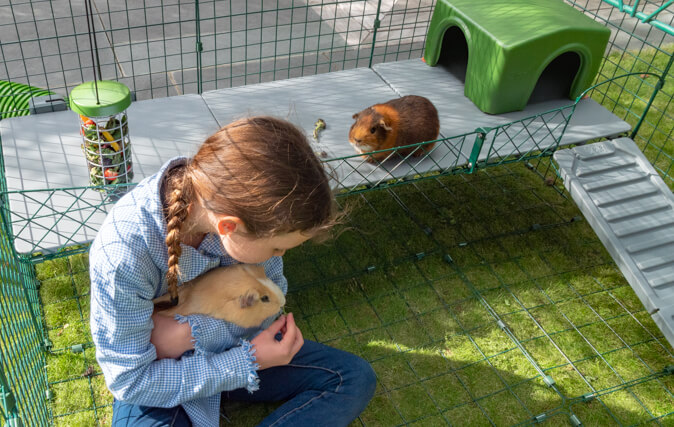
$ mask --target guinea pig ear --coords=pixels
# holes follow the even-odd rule
[[[355,119],[357,119],[359,115],[359,113],[354,113],[356,114],[353,114],[352,118]]]
[[[391,131],[392,129],[392,128],[388,126],[384,120],[385,119],[381,119],[380,118],[379,125],[387,131]]]
[[[259,293],[255,290],[250,290],[245,293],[245,294],[240,296],[239,298],[240,306],[241,308],[245,308],[250,307],[256,304],[259,300]]]

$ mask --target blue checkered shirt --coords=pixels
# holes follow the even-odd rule
[[[177,317],[179,321],[190,323],[195,347],[195,352],[185,354],[179,359],[156,360],[156,351],[150,340],[152,328],[153,299],[168,292],[165,276],[168,267],[168,255],[165,243],[166,227],[160,194],[162,180],[168,168],[185,162],[186,158],[175,158],[163,166],[158,173],[144,180],[117,202],[108,215],[90,249],[91,305],[90,323],[97,359],[105,376],[106,384],[116,399],[138,405],[167,408],[182,405],[195,426],[218,426],[221,391],[245,388],[252,392],[258,389],[257,365],[250,339],[271,324],[273,317],[268,319],[259,328],[243,328],[228,322],[200,315]],[[182,281],[186,282],[215,267],[235,264],[235,260],[225,253],[218,236],[209,233],[197,249],[183,244],[179,263]],[[287,292],[281,257],[274,257],[263,264],[268,276]]]

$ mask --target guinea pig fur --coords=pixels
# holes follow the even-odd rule
[[[285,304],[285,297],[281,289],[271,280],[266,276],[263,266],[238,264],[229,266],[215,268],[196,278],[178,287],[179,299],[178,305],[165,309],[158,308],[171,299],[169,293],[153,300],[156,312],[163,315],[171,316],[178,314],[185,316],[193,314],[201,314],[225,320],[245,328],[259,326],[265,319],[278,313]]]
[[[355,122],[351,127],[349,133],[349,141],[358,153],[364,154],[372,151],[388,149],[395,147],[414,144],[437,139],[439,133],[440,125],[437,110],[429,100],[421,96],[409,95],[369,107],[353,115]],[[404,156],[411,154],[416,157],[430,151],[435,143],[432,143],[400,150],[397,152]],[[378,153],[362,156],[372,163],[382,161],[391,156],[392,151]]]

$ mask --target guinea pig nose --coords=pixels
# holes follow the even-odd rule
[[[356,143],[361,143],[362,141],[361,139],[355,138],[354,139]]]

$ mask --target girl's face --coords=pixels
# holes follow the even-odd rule
[[[298,246],[312,237],[299,231],[262,238],[256,238],[245,234],[245,230],[242,230],[243,226],[239,224],[236,229],[225,233],[220,233],[220,237],[225,250],[234,259],[242,263],[246,263],[255,264],[263,262],[269,259],[273,256],[282,256],[287,250]]]

